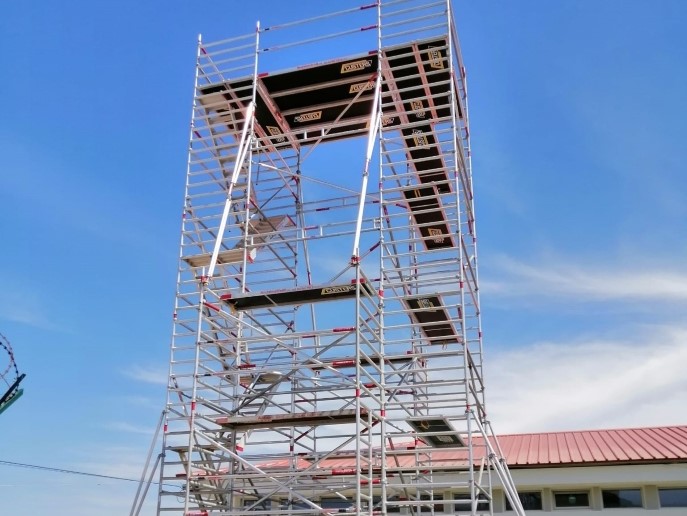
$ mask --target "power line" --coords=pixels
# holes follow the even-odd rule
[[[2,465],[47,471],[58,473],[100,478],[122,481],[133,482],[139,483],[141,479],[136,479],[86,472],[45,466],[22,463],[2,460],[0,460],[0,465]],[[160,482],[150,482],[153,484],[160,485]]]

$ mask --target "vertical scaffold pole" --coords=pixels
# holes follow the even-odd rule
[[[387,514],[387,474],[386,433],[387,429],[386,416],[386,380],[385,359],[384,330],[385,326],[384,317],[384,266],[382,249],[384,248],[384,231],[383,218],[384,212],[382,158],[382,101],[381,97],[382,71],[382,31],[381,0],[376,2],[377,32],[377,76],[380,86],[380,93],[376,108],[376,115],[379,126],[377,130],[377,171],[379,203],[379,218],[378,222],[380,250],[379,255],[379,268],[380,272],[378,298],[379,333],[378,338],[379,354],[381,358],[379,362],[380,372],[379,404],[380,434],[379,444],[380,454],[380,484],[381,514]]]
[[[189,180],[191,168],[192,150],[195,128],[194,122],[197,105],[196,101],[201,67],[202,35],[198,33],[197,44],[196,63],[194,81],[192,111],[189,132],[189,142],[186,167],[186,180],[180,237],[175,299],[175,305],[173,314],[172,339],[170,346],[170,354],[168,372],[168,381],[166,397],[166,409],[163,413],[162,444],[162,456],[164,456],[167,445],[169,422],[169,407],[171,406],[172,380],[174,372],[173,367],[174,363],[175,339],[179,305],[181,278],[181,262],[184,244],[184,236],[186,221],[186,216],[189,210],[188,202]],[[162,499],[164,476],[164,461],[161,462],[159,474],[159,486],[157,500],[157,512],[160,513],[162,508]]]
[[[360,253],[359,246],[362,227],[363,215],[367,193],[369,174],[369,167],[375,144],[375,138],[379,129],[380,119],[379,108],[381,93],[381,75],[378,63],[378,68],[375,80],[375,85],[369,132],[368,131],[367,146],[360,195],[352,255],[352,260],[355,264],[359,261]]]

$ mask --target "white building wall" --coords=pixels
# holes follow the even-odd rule
[[[687,516],[687,507],[675,508],[660,508],[659,497],[659,488],[687,488],[687,464],[664,464],[572,467],[553,467],[510,470],[519,492],[537,491],[542,493],[542,511],[527,511],[528,515],[533,516],[556,513],[561,516],[588,516],[592,515],[605,516],[650,516],[657,514],[668,516]],[[442,485],[444,513],[434,513],[464,516],[466,511],[454,509],[452,501],[454,494],[466,492],[467,476],[464,472],[443,473],[440,479],[435,479],[435,484]],[[603,508],[602,491],[605,489],[641,489],[643,508]],[[590,506],[586,508],[555,508],[554,492],[583,491],[589,493]],[[506,511],[505,496],[496,477],[493,477],[494,489],[493,514],[504,516],[513,515],[513,511]],[[391,487],[400,482],[400,477],[392,477],[389,483]],[[401,509],[401,514],[410,514],[408,507]]]
[[[649,465],[594,466],[590,467],[556,467],[525,469],[511,469],[512,475],[518,487],[539,486],[545,485],[550,487],[563,486],[594,486],[602,484],[609,487],[630,487],[634,485],[647,485],[653,483],[667,486],[671,485],[684,487],[687,480],[687,464],[653,464]]]
[[[565,516],[587,516],[601,513],[618,516],[646,516],[656,511],[671,516],[687,516],[687,508],[667,508],[661,509],[659,505],[658,488],[680,487],[687,488],[687,464],[652,464],[648,465],[633,465],[542,468],[522,469],[511,469],[512,476],[519,491],[541,491],[543,511],[529,511],[535,514],[555,512]],[[623,508],[603,509],[602,489],[635,489],[641,489],[643,508]],[[585,491],[589,493],[590,508],[555,508],[554,492]],[[495,491],[494,514],[514,514],[505,510],[505,497],[502,489]]]

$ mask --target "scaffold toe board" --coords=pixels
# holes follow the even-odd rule
[[[411,297],[404,300],[409,309],[410,315],[419,326],[425,337],[429,340],[429,344],[442,344],[459,343],[463,341],[456,332],[453,324],[446,309],[443,305],[441,299],[438,295],[430,295],[426,296]]]
[[[233,309],[238,311],[278,306],[312,303],[350,298],[355,298],[357,289],[355,282],[341,284],[312,286],[288,290],[283,290],[235,296],[231,294],[222,295],[221,299]],[[374,289],[367,283],[363,282],[359,284],[361,292],[370,295],[374,294]]]

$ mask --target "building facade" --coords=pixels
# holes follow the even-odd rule
[[[649,511],[659,511],[668,515],[687,515],[687,426],[500,435],[498,439],[506,458],[524,508],[528,514],[558,513],[567,516],[578,516],[603,513],[627,516],[645,515]],[[464,515],[470,513],[468,492],[462,487],[448,487],[434,495],[434,505],[419,506],[415,503],[403,505],[402,497],[394,499],[393,510],[386,511],[401,514],[449,514]],[[493,500],[478,502],[478,514],[514,514],[497,479],[493,479]],[[451,451],[441,458],[443,470],[441,484],[449,486],[463,474],[466,464],[464,455]],[[342,498],[326,497],[317,501],[327,510],[333,513],[350,511],[350,502]],[[408,446],[406,456],[398,462],[396,477],[402,477],[404,466],[412,467],[412,457],[421,447]],[[328,464],[344,470],[354,462],[351,455],[337,458],[336,464]],[[272,471],[278,471],[287,465],[276,463],[263,465]]]

